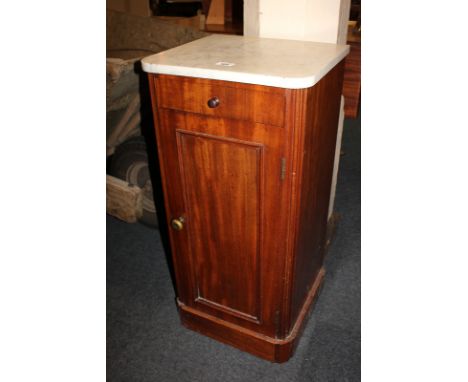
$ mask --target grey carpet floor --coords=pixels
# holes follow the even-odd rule
[[[244,382],[303,381],[360,381],[360,225],[360,119],[345,121],[344,134],[335,209],[342,216],[325,262],[326,275],[322,290],[293,358],[285,364],[275,364],[262,360],[184,328],[180,325],[175,302],[175,295],[164,251],[158,231],[139,224],[128,224],[107,216],[107,377],[109,381],[172,381],[183,382],[240,381]]]

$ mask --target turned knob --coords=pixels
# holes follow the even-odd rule
[[[172,219],[171,224],[172,228],[175,230],[180,231],[183,229],[184,225],[184,218],[182,217],[178,217],[180,218]]]
[[[220,101],[218,97],[212,97],[212,98],[208,100],[207,105],[208,103],[208,107],[213,108],[217,107],[220,103]]]

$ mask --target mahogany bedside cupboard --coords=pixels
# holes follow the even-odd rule
[[[191,329],[270,361],[284,362],[291,358],[324,275],[323,258],[343,77],[343,61],[350,47],[330,44],[223,35],[213,35],[143,59],[143,69],[148,73],[154,116],[159,159],[177,288],[177,301],[182,324]]]

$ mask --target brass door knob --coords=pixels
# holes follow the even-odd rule
[[[184,218],[182,217],[178,217],[180,218],[172,219],[171,224],[172,228],[178,231],[180,231],[183,229],[184,225]]]
[[[211,108],[216,108],[220,103],[220,101],[218,97],[214,97],[208,100],[208,107]]]

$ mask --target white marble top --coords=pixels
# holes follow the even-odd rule
[[[306,88],[314,85],[329,71],[349,53],[349,46],[324,43],[226,35],[212,35],[142,59],[143,70],[147,72],[213,79],[294,89]]]

